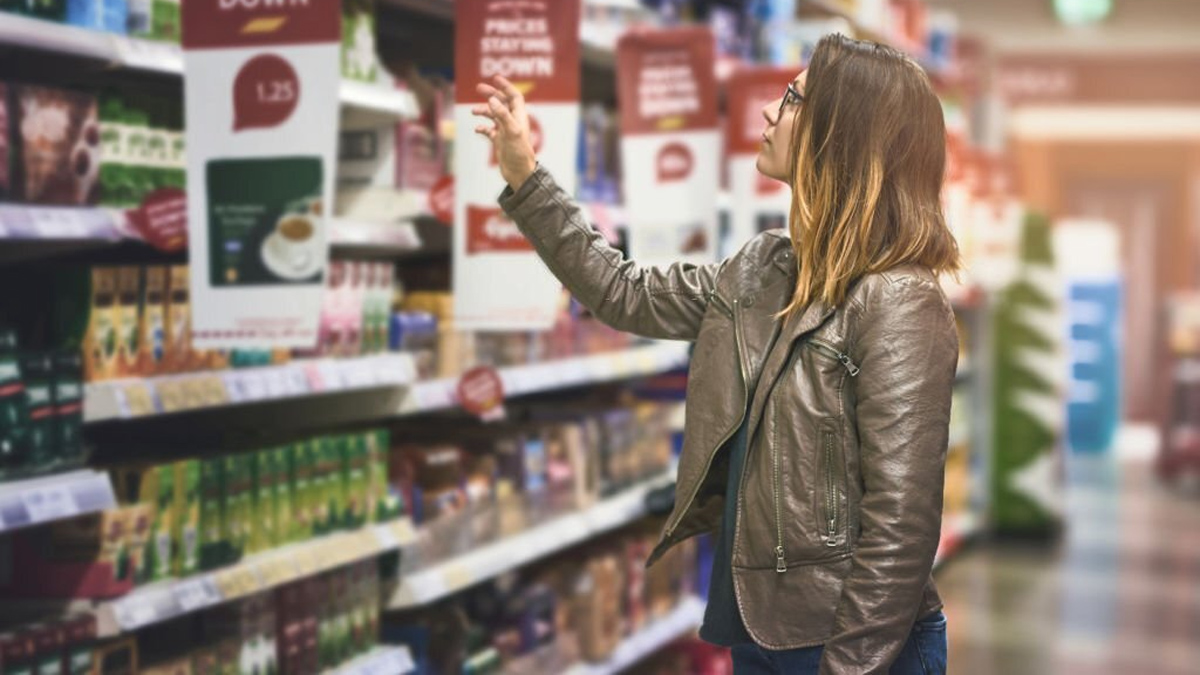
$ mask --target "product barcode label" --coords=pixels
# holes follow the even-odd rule
[[[31,523],[41,523],[68,517],[75,515],[80,512],[73,496],[65,486],[48,486],[27,490],[21,494],[21,500],[29,517]]]
[[[189,580],[177,584],[172,591],[176,601],[184,612],[188,612],[220,602],[222,598],[215,585],[209,577]]]

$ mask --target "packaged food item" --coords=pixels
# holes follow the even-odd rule
[[[164,361],[169,372],[185,372],[192,369],[196,361],[191,342],[191,317],[188,268],[185,264],[169,267],[169,290],[166,317],[167,335],[165,344],[166,354]]]
[[[200,567],[201,483],[201,460],[183,460],[173,464],[175,491],[174,514],[172,518],[174,549],[173,570],[176,575],[185,576],[196,572]]]
[[[277,544],[276,516],[277,512],[276,499],[276,485],[277,475],[275,467],[275,454],[273,450],[265,450],[252,454],[254,485],[253,512],[254,534],[250,548],[253,553],[271,548]]]
[[[84,375],[86,381],[91,382],[108,379],[116,375],[118,334],[117,327],[118,318],[117,305],[117,268],[96,267],[91,270],[91,295],[92,299],[89,315],[88,327],[84,340]]]
[[[227,548],[226,564],[240,560],[246,550],[252,525],[250,512],[251,508],[250,469],[248,460],[242,455],[236,454],[223,457],[222,462],[224,516],[222,536]]]
[[[281,545],[293,539],[297,525],[292,513],[296,505],[293,496],[295,492],[294,476],[291,470],[290,451],[289,446],[282,446],[271,451],[274,455],[273,466],[276,472],[275,491],[274,500],[276,511],[275,519],[276,533],[275,545]]]
[[[28,469],[40,472],[51,470],[60,464],[57,452],[54,407],[53,353],[40,351],[23,354],[19,361],[25,397],[24,420],[20,422],[24,427],[23,436],[26,447],[22,452],[24,465]]]
[[[0,469],[7,471],[15,471],[24,467],[26,462],[25,451],[27,447],[26,438],[27,434],[26,421],[28,417],[26,409],[26,399],[23,389],[24,385],[18,355],[18,338],[15,330],[5,327],[0,327]]]
[[[373,0],[346,0],[342,5],[341,76],[345,79],[372,83],[376,81],[380,69],[377,53],[375,37],[376,33],[375,4]]]
[[[74,350],[55,353],[53,358],[54,442],[59,462],[65,466],[77,466],[83,463],[85,455],[82,439],[83,411],[83,360],[79,352]]]
[[[151,36],[155,39],[177,43],[181,41],[181,0],[152,0],[152,21]]]
[[[83,28],[121,34],[125,34],[127,27],[127,5],[126,0],[66,0],[66,23]]]
[[[225,501],[223,497],[223,469],[222,460],[218,458],[200,459],[200,494],[199,553],[201,569],[212,569],[223,565],[228,557],[225,537],[226,527],[224,523],[225,513]]]
[[[168,268],[164,266],[150,266],[145,269],[145,283],[143,288],[142,307],[138,344],[140,348],[139,367],[140,374],[145,376],[156,375],[163,371],[167,354],[167,308]]]
[[[100,195],[99,170],[100,140],[96,97],[81,93],[34,85],[14,85],[12,89],[15,102],[15,122],[12,127],[16,153],[15,164],[18,173],[17,188],[13,193],[16,199],[30,203],[75,206],[98,204]]]
[[[116,374],[121,377],[130,377],[139,375],[138,361],[140,353],[138,343],[140,320],[141,290],[141,279],[140,268],[133,266],[117,267],[117,304],[116,309],[117,355]]]

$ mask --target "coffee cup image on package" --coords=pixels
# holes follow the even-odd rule
[[[323,168],[320,156],[290,156],[285,157],[222,159],[209,161],[206,168],[210,283],[215,287],[321,283],[327,261],[325,208],[322,202]]]

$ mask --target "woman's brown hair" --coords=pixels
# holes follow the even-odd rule
[[[946,157],[944,118],[941,105],[926,74],[916,62],[891,47],[830,34],[819,42],[809,65],[804,96],[791,141],[793,195],[789,225],[799,272],[793,299],[780,315],[787,316],[818,299],[835,306],[843,302],[850,286],[864,275],[911,263],[922,265],[936,273],[957,272],[961,265],[958,247],[943,218],[941,194]]]

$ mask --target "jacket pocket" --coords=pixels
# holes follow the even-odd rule
[[[843,445],[838,419],[830,418],[822,421],[819,433],[819,462],[821,479],[818,485],[819,504],[816,512],[820,514],[822,519],[818,526],[824,546],[829,549],[839,548],[847,542],[844,534],[847,530],[846,523],[848,516],[844,503],[846,497],[845,480],[846,476],[843,454]]]

